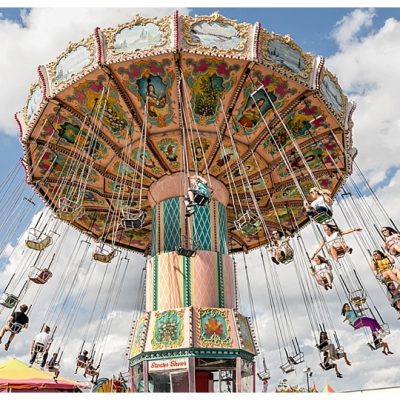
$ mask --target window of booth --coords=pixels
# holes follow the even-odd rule
[[[133,367],[133,384],[134,386],[133,391],[136,392],[143,392],[145,391],[144,384],[143,364],[144,363],[141,363],[134,366]]]
[[[253,392],[254,378],[254,376],[253,363],[248,361],[242,360],[241,367],[241,391],[242,393],[246,393]]]
[[[152,382],[153,390],[155,392],[162,392],[166,393],[175,392],[189,392],[189,377],[188,372],[185,368],[180,370],[176,370],[170,371],[166,370],[162,371],[156,371],[150,372],[149,377],[149,382]]]
[[[236,391],[236,383],[235,377],[236,363],[236,359],[225,359],[203,358],[196,358],[196,371],[195,375],[196,383],[196,392],[207,392],[228,393],[232,393]]]

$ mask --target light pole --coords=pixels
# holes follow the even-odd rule
[[[309,378],[311,377],[313,373],[309,367],[307,367],[303,369],[303,371],[306,375],[307,383],[307,392],[310,392],[310,383]]]

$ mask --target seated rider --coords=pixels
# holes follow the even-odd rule
[[[20,306],[20,311],[14,311],[8,319],[6,324],[3,327],[0,332],[0,344],[4,335],[7,331],[11,331],[8,342],[5,345],[5,350],[8,351],[10,345],[16,334],[20,333],[23,328],[27,328],[29,323],[29,318],[26,314],[28,307],[25,303]]]
[[[272,253],[271,260],[276,264],[282,263],[289,259],[293,258],[293,250],[290,246],[288,242],[290,241],[290,236],[285,237],[284,233],[280,231],[273,231],[271,234],[272,246],[267,250]]]
[[[385,281],[393,281],[400,285],[400,271],[392,267],[396,260],[388,254],[386,254],[379,250],[374,250],[371,261],[371,268],[373,272],[374,272],[378,279]]]
[[[87,364],[84,372],[83,376],[86,377],[86,375],[90,375],[92,377],[91,379],[91,383],[95,383],[97,381],[99,374],[99,369],[100,365],[99,364],[96,368],[93,366],[94,360],[92,359],[90,359]]]
[[[85,368],[87,364],[89,359],[88,356],[88,352],[87,350],[83,350],[82,354],[79,355],[77,359],[76,369],[75,371],[75,375],[77,372],[78,368]]]
[[[318,214],[322,213],[326,213],[330,217],[332,217],[332,211],[331,207],[333,202],[330,196],[331,192],[325,189],[320,189],[316,187],[312,187],[309,192],[311,196],[313,201],[309,205],[308,201],[304,201],[304,207],[306,208],[306,212],[309,217],[312,218]]]
[[[49,372],[54,372],[54,379],[56,380],[60,373],[59,363],[57,361],[58,353],[53,353],[52,357],[50,359],[47,364],[47,368]]]
[[[35,361],[38,353],[42,354],[41,368],[44,368],[48,355],[48,351],[51,344],[50,326],[45,326],[43,331],[36,335],[32,341],[31,350],[31,358],[29,362],[29,366],[31,367]]]
[[[318,284],[324,287],[325,290],[332,289],[332,282],[333,280],[332,267],[327,259],[319,255],[316,255],[312,260],[312,264],[310,268],[312,274],[315,278]]]
[[[334,261],[338,261],[339,256],[349,252],[351,255],[352,249],[348,247],[344,241],[343,236],[354,232],[361,231],[361,228],[356,228],[351,230],[345,231],[341,231],[336,225],[332,224],[323,224],[323,239],[319,246],[310,259],[313,259],[320,251],[325,244],[328,248],[328,250]]]
[[[345,360],[346,364],[350,366],[351,364],[347,357],[347,353],[345,352],[341,353],[340,356],[337,350],[333,344],[332,343],[331,344],[326,331],[321,331],[320,334],[319,344],[317,346],[319,350],[324,352],[324,356],[328,357],[327,358],[327,362],[329,362],[329,360],[337,360],[342,357],[342,353]],[[324,359],[324,364],[326,364],[325,360]]]
[[[387,295],[389,302],[390,300],[391,305],[398,313],[398,319],[400,319],[400,287],[398,284],[397,288],[394,282],[388,282],[387,285]]]
[[[196,205],[200,205],[196,200],[196,194],[199,193],[203,196],[208,199],[212,196],[206,179],[199,175],[193,175],[190,179],[190,187],[188,191],[188,195],[185,196],[184,200],[186,208],[186,212],[185,217],[189,217],[194,214],[194,208]]]
[[[388,344],[388,343],[383,341],[382,338],[378,337],[377,333],[373,331],[372,335],[375,349],[382,347],[383,348],[382,353],[386,354],[384,355],[394,354],[394,353],[390,351]]]
[[[363,327],[367,327],[370,328],[372,333],[376,332],[379,337],[382,337],[386,335],[386,333],[379,323],[375,319],[368,317],[362,315],[362,309],[358,310],[351,309],[349,303],[345,303],[342,308],[342,314],[345,318],[343,322],[348,321],[351,326],[355,329],[359,329]]]
[[[384,249],[388,251],[391,255],[395,256],[399,256],[400,254],[400,234],[394,229],[390,227],[383,227],[381,230],[382,234],[384,237],[385,242],[383,245]]]

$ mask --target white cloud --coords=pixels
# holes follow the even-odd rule
[[[353,115],[354,126],[353,133],[354,145],[359,149],[359,155],[356,160],[371,179],[372,184],[377,183],[384,178],[386,170],[390,167],[399,167],[398,146],[398,134],[400,126],[400,115],[398,111],[398,94],[400,90],[400,22],[391,18],[386,20],[383,26],[375,32],[367,34],[357,40],[347,41],[345,46],[333,56],[327,59],[327,67],[336,74],[343,89],[358,106]],[[343,37],[339,35],[336,39],[340,42]]]
[[[358,41],[357,35],[362,28],[372,27],[373,19],[375,15],[375,11],[371,9],[368,10],[358,9],[345,16],[339,21],[337,23],[333,33],[333,36],[340,48],[344,49],[348,46]]]
[[[25,104],[29,91],[30,85],[38,81],[37,69],[38,65],[45,65],[55,59],[67,46],[69,42],[77,42],[93,33],[96,27],[107,28],[129,21],[133,16],[139,13],[143,16],[157,16],[172,15],[176,8],[142,8],[138,9],[130,8],[86,8],[34,8],[28,13],[22,12],[23,27],[15,22],[5,19],[0,19],[0,75],[7,85],[3,84],[0,94],[0,130],[11,135],[15,135],[19,132],[14,119],[15,112],[20,111]],[[186,14],[188,9],[180,9],[181,14]]]

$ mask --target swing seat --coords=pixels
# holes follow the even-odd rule
[[[16,322],[13,322],[10,324],[9,331],[12,333],[18,334],[22,329],[25,326],[21,324]]]
[[[180,243],[177,247],[176,250],[178,254],[178,255],[186,257],[194,257],[199,247],[197,243],[191,240],[185,236],[182,236],[181,239]]]
[[[264,369],[264,370],[257,373],[258,378],[262,381],[267,380],[271,379],[270,378],[270,373],[269,369]]]
[[[292,363],[291,363],[289,359],[288,362],[280,366],[280,369],[286,374],[294,371],[295,369]]]
[[[178,255],[186,257],[194,257],[196,254],[196,249],[192,249],[181,247],[183,246],[178,246],[176,250],[178,254]]]
[[[335,364],[333,363],[323,364],[325,363],[321,363],[319,364],[324,371],[330,370],[331,369],[335,367]]]
[[[112,260],[116,255],[117,251],[116,249],[113,249],[109,252],[105,252],[100,250],[93,253],[93,259],[100,262],[105,263],[110,263]]]
[[[34,228],[30,229],[28,238],[25,243],[28,248],[38,251],[42,251],[52,244],[52,242],[53,242],[51,237]]]
[[[97,375],[97,372],[94,367],[90,368],[86,367],[85,370],[85,374],[90,376],[94,376]]]
[[[301,363],[304,362],[304,353],[302,352],[298,352],[300,353],[297,353],[293,356],[289,356],[288,359],[292,364],[296,365]]]
[[[343,358],[345,354],[345,352],[343,346],[340,346],[336,348],[336,358],[339,359]]]
[[[44,351],[44,345],[41,343],[35,343],[34,347],[34,351],[39,353],[43,353]],[[36,362],[38,359],[37,357]]]
[[[346,253],[344,249],[341,246],[340,248],[336,248],[337,254],[337,258],[340,259],[344,257]]]
[[[207,193],[206,194],[204,190],[202,191],[198,189],[189,189],[193,194],[193,202],[197,204],[195,205],[201,206],[205,206],[210,203],[211,199],[211,194],[210,194],[207,189]]]
[[[234,221],[234,225],[236,229],[236,230],[241,231],[247,235],[256,235],[258,231],[261,224],[261,220],[258,217],[253,211],[249,210],[247,210],[236,220]]]
[[[278,260],[280,263],[287,264],[293,261],[294,256],[293,254],[289,254],[284,257],[279,257]]]
[[[373,351],[377,350],[382,347],[383,347],[383,342],[382,342],[375,344],[374,342],[370,342],[366,344],[368,345],[367,346]]]
[[[77,219],[81,217],[84,213],[85,212],[84,208],[75,202],[72,201],[66,198],[61,198],[59,201],[59,208],[56,213],[57,217],[62,220],[68,222],[72,222]]]
[[[366,294],[363,288],[352,292],[349,297],[350,297],[350,301],[352,305],[356,307],[361,306],[366,302]]]
[[[86,362],[81,360],[77,359],[76,366],[76,368],[86,368]]]
[[[351,298],[351,302],[353,306],[361,306],[365,303],[366,299],[365,297],[357,296]]]
[[[326,212],[321,212],[316,214],[312,217],[315,222],[319,224],[323,224],[326,223],[332,219],[332,218],[333,217]]]
[[[137,230],[142,228],[147,214],[145,211],[137,209],[132,209],[122,213],[123,216],[121,220],[121,224],[124,229],[135,229]]]
[[[3,293],[0,299],[0,305],[10,309],[15,307],[19,300],[17,296],[13,295],[14,294]]]
[[[29,279],[33,282],[37,284],[43,284],[47,283],[49,279],[53,276],[52,272],[48,269],[43,269],[37,268],[33,266],[28,276]]]

